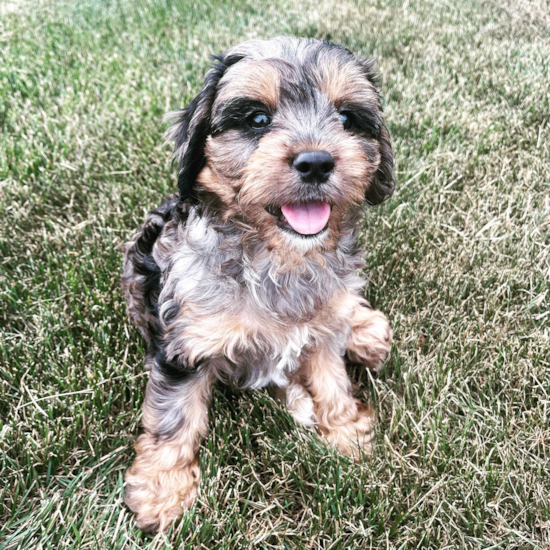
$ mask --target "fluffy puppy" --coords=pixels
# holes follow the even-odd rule
[[[267,41],[252,41],[236,46],[216,58],[197,97],[184,109],[174,113],[169,136],[175,143],[175,157],[179,163],[178,193],[148,215],[143,226],[126,245],[123,282],[129,313],[149,346],[145,362],[149,377],[143,409],[143,429],[136,446],[137,457],[126,475],[125,503],[135,512],[139,528],[146,530],[164,529],[195,501],[200,474],[197,458],[200,442],[207,432],[209,402],[213,383],[217,381],[239,388],[275,387],[298,422],[316,428],[344,453],[357,456],[369,450],[373,434],[373,414],[352,396],[352,386],[345,369],[345,358],[378,369],[390,350],[391,332],[386,316],[372,309],[362,296],[362,256],[356,245],[365,203],[378,204],[393,193],[392,154],[371,60],[357,57],[344,47],[313,39],[278,38]]]

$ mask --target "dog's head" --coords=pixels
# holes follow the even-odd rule
[[[392,194],[394,188],[392,151],[389,136],[382,117],[382,109],[371,60],[357,57],[344,47],[313,39],[276,38],[268,41],[252,41],[236,46],[217,58],[215,66],[207,73],[203,88],[187,108],[175,113],[175,122],[168,133],[175,142],[175,154],[179,162],[178,185],[181,200],[206,202],[226,220],[234,218],[274,249],[329,249],[335,247],[351,211],[362,203],[377,204]]]

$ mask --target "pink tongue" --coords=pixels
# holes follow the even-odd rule
[[[308,235],[319,233],[326,225],[330,216],[331,209],[329,204],[320,202],[310,202],[308,203],[290,205],[283,205],[281,208],[283,214],[290,225],[295,231],[301,234]]]

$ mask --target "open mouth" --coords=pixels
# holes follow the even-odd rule
[[[315,201],[292,204],[286,204],[279,207],[268,207],[267,211],[278,218],[278,224],[280,228],[291,231],[304,236],[314,236],[326,229],[331,213],[331,208],[328,203]]]

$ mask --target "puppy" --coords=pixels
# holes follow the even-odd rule
[[[313,39],[278,38],[243,43],[216,57],[199,94],[187,108],[174,113],[169,136],[175,143],[175,157],[179,163],[178,193],[148,215],[144,224],[126,246],[123,283],[129,314],[148,344],[145,366],[150,371],[143,410],[143,434],[137,439],[135,461],[126,474],[125,500],[142,530],[163,530],[195,501],[200,475],[197,456],[201,439],[206,437],[211,386],[217,381],[239,388],[276,387],[294,418],[305,426],[313,426],[343,453],[356,456],[369,451],[373,435],[373,415],[354,398],[344,360],[378,369],[390,351],[391,331],[385,315],[372,309],[362,296],[362,253],[356,246],[365,203],[376,205],[394,192],[392,152],[371,60],[357,57],[344,47]]]

